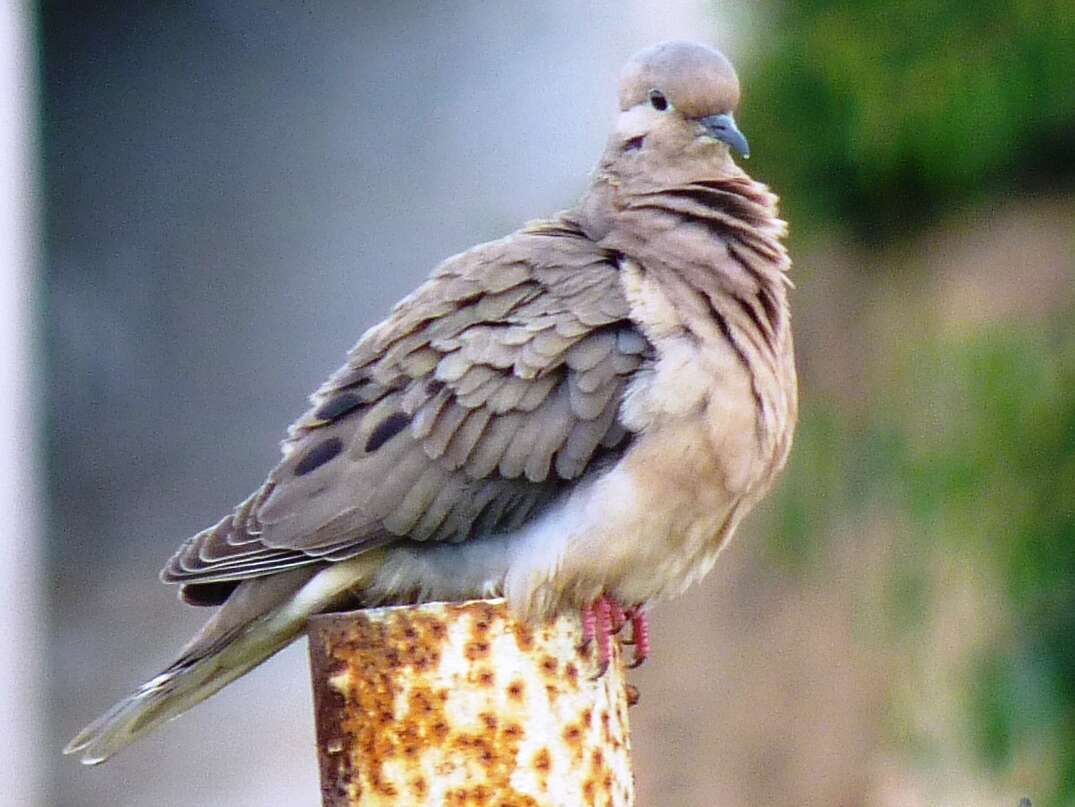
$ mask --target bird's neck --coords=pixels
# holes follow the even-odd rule
[[[633,257],[650,271],[672,273],[697,293],[704,296],[725,319],[770,354],[779,354],[789,331],[787,293],[790,283],[786,275],[790,262],[782,240],[788,228],[779,217],[776,196],[763,184],[755,181],[729,160],[726,164],[664,183],[598,170],[592,187],[576,212],[580,228],[601,245]]]
[[[607,251],[631,258],[674,299],[689,299],[696,310],[709,312],[704,319],[718,328],[701,327],[695,335],[702,346],[713,332],[719,334],[712,347],[720,351],[730,346],[751,374],[760,408],[760,424],[770,440],[783,441],[795,416],[794,373],[788,303],[788,256],[782,241],[787,227],[777,214],[777,197],[728,161],[734,170],[702,173],[697,178],[663,184],[635,182],[602,172],[576,214],[580,229]],[[786,447],[773,444],[773,450],[786,456]]]

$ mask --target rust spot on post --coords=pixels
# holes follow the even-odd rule
[[[433,805],[545,807],[628,806],[634,803],[624,685],[618,650],[605,676],[593,681],[586,660],[578,658],[579,628],[577,619],[566,616],[538,629],[516,622],[501,600],[378,609],[312,618],[309,630],[324,807],[429,807]]]

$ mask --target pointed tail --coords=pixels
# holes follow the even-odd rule
[[[308,616],[336,605],[349,591],[360,589],[382,563],[383,551],[373,551],[331,566],[299,569],[243,582],[212,619],[187,646],[178,660],[81,731],[64,749],[65,754],[81,753],[81,761],[89,766],[99,764],[156,727],[184,713],[289,644],[303,632]]]

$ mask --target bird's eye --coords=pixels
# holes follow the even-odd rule
[[[658,111],[665,111],[669,105],[667,99],[663,93],[655,89],[650,91],[649,96],[649,100],[654,109]]]

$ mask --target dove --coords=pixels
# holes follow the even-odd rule
[[[621,74],[614,127],[585,194],[574,207],[448,259],[359,340],[342,367],[321,386],[282,444],[282,459],[256,491],[215,525],[183,542],[161,574],[189,605],[219,607],[174,663],[82,731],[64,750],[99,764],[150,730],[202,701],[302,635],[311,614],[344,608],[503,596],[519,618],[537,622],[570,610],[580,613],[584,641],[597,643],[599,664],[608,664],[611,635],[627,621],[634,625],[636,662],[649,652],[645,606],[677,596],[705,576],[745,515],[770,488],[789,455],[796,418],[797,392],[789,308],[789,261],[775,195],[740,169],[734,155],[748,156],[748,144],[733,118],[741,95],[736,70],[720,52],[703,44],[664,41],[632,56]]]

